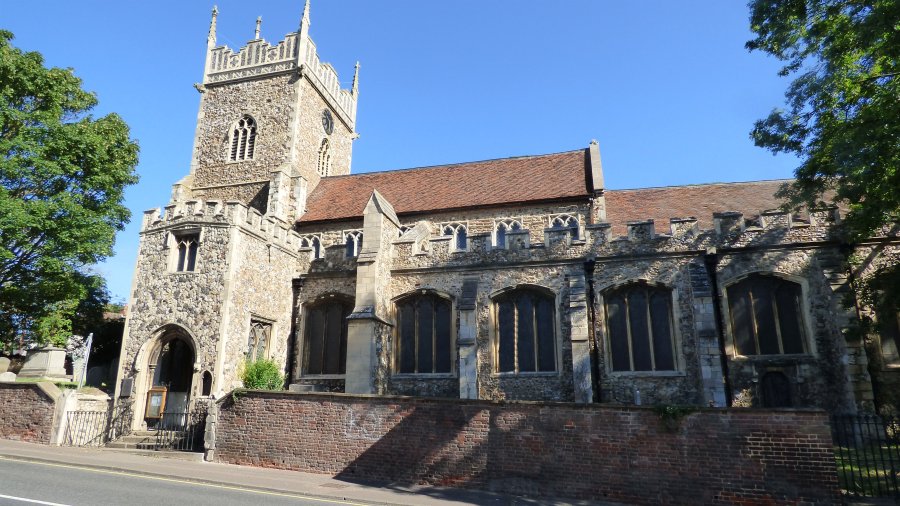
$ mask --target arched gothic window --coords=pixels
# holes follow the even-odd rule
[[[552,217],[550,221],[550,228],[556,230],[570,230],[572,239],[577,239],[579,236],[579,223],[576,217],[566,214],[560,214]]]
[[[186,234],[184,235],[175,236],[177,243],[177,253],[176,272],[194,272],[196,265],[196,261],[199,243],[199,234]]]
[[[264,359],[267,357],[271,339],[271,335],[272,323],[255,320],[251,320],[246,355],[248,361],[254,361]]]
[[[250,160],[253,159],[255,147],[257,131],[257,127],[253,118],[248,115],[244,115],[236,124],[231,133],[229,160],[234,161]]]
[[[505,293],[494,299],[497,327],[497,337],[495,345],[495,371],[500,372],[516,373],[535,372],[551,372],[556,370],[555,322],[554,311],[555,300],[553,296],[534,289],[517,289]]]
[[[312,251],[312,260],[322,258],[321,253],[321,241],[319,237],[315,235],[307,236],[301,238],[300,243],[300,248],[310,248]]]
[[[341,300],[329,300],[308,306],[304,311],[305,325],[303,363],[303,374],[345,374],[346,368],[348,317],[352,311],[353,306],[352,302]]]
[[[736,352],[740,355],[800,354],[805,352],[801,300],[802,290],[799,284],[774,276],[754,274],[728,287],[727,294],[731,320],[731,326]]]
[[[607,330],[609,341],[612,371],[668,371],[675,370],[675,364],[672,311],[671,306],[671,290],[663,287],[649,285],[645,283],[633,283],[612,290],[604,294]]]
[[[331,167],[331,159],[330,146],[327,138],[322,140],[320,147],[317,166],[318,174],[323,177],[330,175]]]
[[[497,222],[495,229],[495,246],[498,248],[508,248],[506,234],[510,231],[518,231],[522,229],[521,223],[517,220],[508,219]]]
[[[442,235],[452,237],[451,248],[452,251],[465,251],[467,248],[467,229],[464,224],[456,223],[452,223],[444,226],[442,230]]]
[[[397,329],[397,342],[395,349],[396,371],[400,373],[418,373],[423,374],[452,372],[452,322],[451,301],[434,294],[427,293],[413,295],[402,299],[396,303],[398,324]]]
[[[347,258],[352,258],[358,256],[361,250],[363,239],[363,233],[360,231],[353,231],[345,234],[345,252]]]

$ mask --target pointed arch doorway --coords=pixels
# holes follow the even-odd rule
[[[186,413],[190,411],[190,404],[196,378],[195,365],[196,355],[192,339],[184,330],[177,327],[169,327],[162,332],[148,357],[148,387],[145,401],[144,420],[148,428],[159,426],[165,415]]]

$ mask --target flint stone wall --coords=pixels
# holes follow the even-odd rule
[[[221,462],[331,474],[341,479],[388,481],[402,486],[420,484],[474,488],[534,496],[620,501],[636,504],[838,504],[839,496],[830,431],[825,412],[794,410],[704,410],[663,421],[652,409],[534,402],[515,403],[320,394],[253,392],[241,392],[220,402],[215,457]]]

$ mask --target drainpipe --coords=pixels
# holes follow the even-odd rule
[[[715,323],[720,355],[720,360],[723,377],[726,402],[726,407],[732,407],[733,399],[733,394],[729,371],[724,334],[724,324],[721,309],[721,299],[717,277],[717,267],[720,260],[715,248],[709,248],[704,256],[704,261],[708,276],[710,280]]]
[[[599,343],[597,342],[594,282],[593,277],[596,263],[595,259],[591,258],[584,262],[585,277],[587,282],[589,311],[588,315],[589,319],[589,324],[591,345],[591,368],[593,391],[593,402],[598,403],[602,401],[600,379],[600,366]]]

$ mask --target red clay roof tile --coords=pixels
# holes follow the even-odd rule
[[[589,168],[587,149],[554,154],[509,158],[403,170],[330,177],[323,178],[308,198],[306,212],[299,221],[304,224],[312,222],[360,218],[373,190],[377,189],[394,207],[398,215],[511,204],[515,203],[584,197],[590,196],[587,179]]]

